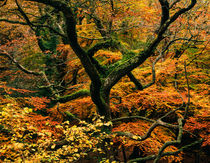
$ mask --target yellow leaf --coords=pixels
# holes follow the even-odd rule
[[[51,149],[55,149],[56,145],[54,143],[51,147]]]

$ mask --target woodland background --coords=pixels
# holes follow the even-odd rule
[[[177,162],[208,162],[210,149],[209,86],[209,0],[203,0],[128,0],[16,0],[0,0],[0,157],[0,162],[114,162]]]

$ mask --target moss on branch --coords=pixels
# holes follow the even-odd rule
[[[58,101],[63,103],[80,97],[90,96],[90,91],[86,89],[81,89],[83,90],[80,90],[69,95],[58,97],[57,100]]]
[[[107,48],[112,47],[116,47],[117,43],[115,41],[111,40],[106,40],[108,41],[100,42],[96,44],[87,51],[87,53],[90,57],[94,56],[94,55],[98,50]]]
[[[75,115],[68,111],[64,112],[64,113],[66,117],[68,121],[69,119],[70,121],[73,120],[77,120],[78,122],[82,121],[80,119],[75,116]]]

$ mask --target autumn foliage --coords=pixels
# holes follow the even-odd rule
[[[192,160],[198,159],[207,163],[210,143],[209,102],[209,42],[207,17],[208,19],[209,1],[198,2],[193,0],[189,1],[138,0],[82,1],[74,0],[70,2],[57,0],[6,0],[0,2],[0,126],[0,161],[5,162],[111,162],[136,162],[142,159],[158,162],[182,162],[187,160],[186,154],[192,154]],[[196,5],[181,14],[174,20],[173,19],[180,10],[186,9],[196,2]],[[56,6],[57,2],[72,9],[72,13]],[[65,16],[70,13],[74,15],[68,19],[76,21],[69,23]],[[134,59],[138,59],[143,62],[137,66]],[[167,17],[167,4],[170,11]],[[194,155],[198,150],[200,155]],[[121,76],[117,73],[122,73],[127,72]]]

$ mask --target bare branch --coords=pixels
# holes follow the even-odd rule
[[[26,69],[23,65],[19,64],[20,63],[7,52],[5,50],[1,50],[0,48],[0,54],[1,56],[5,56],[6,57],[14,63],[19,69],[25,73],[30,74],[37,76],[41,76],[43,74],[41,72],[37,72]]]
[[[164,23],[160,29],[157,36],[148,47],[148,48],[143,51],[139,52],[139,54],[135,55],[134,56],[134,57],[128,59],[123,62],[121,61],[117,62],[120,63],[115,65],[117,65],[110,73],[105,80],[104,85],[106,93],[107,92],[109,92],[112,87],[125,75],[141,64],[148,58],[152,55],[152,53],[154,50],[163,39],[164,38],[164,34],[167,30],[168,28],[179,16],[193,8],[196,3],[196,0],[191,0],[191,1],[190,5],[186,8],[183,8],[181,9],[177,12],[169,19]]]
[[[167,0],[159,0],[159,1],[161,5],[162,11],[161,22],[160,26],[162,26],[169,18],[169,4]]]
[[[193,38],[191,37],[192,38],[187,39],[189,38],[180,38],[174,39],[170,41],[162,52],[163,55],[167,50],[168,50],[171,45],[172,45],[177,41],[185,40],[186,41],[192,41],[197,42],[197,40],[190,40]]]
[[[190,102],[190,89],[189,82],[188,78],[187,73],[186,60],[184,63],[185,75],[185,77],[187,85],[188,99],[187,105],[185,109],[184,119],[186,119],[188,115],[188,113]]]
[[[155,83],[156,77],[155,68],[155,64],[159,61],[162,56],[163,53],[160,53],[160,54],[155,60],[152,65],[152,81],[148,84],[144,86],[137,80],[139,79],[136,79],[134,75],[130,72],[126,75],[130,78],[130,79],[136,86],[138,90],[143,90],[151,86]]]
[[[169,9],[171,9],[179,2],[181,1],[179,0],[174,1],[170,6]]]
[[[0,0],[4,2],[1,4],[0,3],[0,7],[3,7],[5,4],[6,6],[7,0]]]
[[[139,90],[143,90],[149,87],[155,83],[156,77],[155,68],[155,64],[160,60],[163,55],[168,49],[171,45],[177,41],[182,40],[186,40],[191,41],[189,40],[193,38],[191,37],[190,39],[182,38],[175,39],[169,42],[168,44],[162,52],[160,52],[160,54],[155,60],[152,65],[152,79],[151,83],[150,83],[146,85],[141,87],[141,83],[136,79],[135,81],[134,79],[132,80],[135,84]],[[128,77],[131,79],[132,79],[130,76]]]
[[[59,94],[57,90],[53,88],[53,84],[51,84],[49,80],[44,71],[40,72],[42,73],[42,76],[45,81],[46,81],[47,85],[52,93],[55,97],[57,99],[59,96]]]
[[[137,78],[131,73],[133,72],[129,72],[127,75],[129,78],[135,85],[138,90],[143,90],[143,85],[137,80],[139,79],[135,79]]]
[[[56,97],[58,98],[56,100],[63,103],[77,98],[82,97],[90,96],[90,91],[85,89],[81,89],[83,90],[80,90],[69,95],[63,96]]]
[[[173,110],[172,110],[160,118],[161,120],[166,117],[175,112],[178,110],[182,109],[185,105],[184,101],[181,106]]]
[[[197,2],[197,0],[191,0],[191,1],[190,5],[185,8],[180,9],[178,12],[177,12],[170,18],[168,23],[166,23],[166,26],[168,26],[176,20],[179,16],[193,8]]]
[[[27,23],[19,21],[12,20],[4,19],[0,19],[0,22],[7,22],[13,24],[27,25],[29,25]]]
[[[147,88],[154,84],[156,80],[155,66],[155,64],[159,61],[162,56],[163,53],[160,53],[159,55],[155,60],[152,65],[152,79],[151,83],[148,84],[143,87],[143,89]]]
[[[100,42],[96,44],[87,51],[88,55],[90,56],[94,56],[95,53],[99,50],[105,48],[113,47],[115,44],[112,40],[108,40],[106,41]]]
[[[161,126],[168,128],[178,129],[177,128],[179,127],[176,125],[174,125],[167,123],[164,122],[159,119],[157,121],[149,119],[144,117],[138,116],[133,116],[129,117],[126,117],[118,118],[113,121],[112,119],[112,123],[113,122],[119,121],[127,119],[133,119],[135,118],[145,120],[151,122],[153,122],[152,126],[148,129],[148,130],[143,136],[139,136],[138,134],[138,136],[131,133],[125,132],[113,132],[115,133],[119,136],[125,136],[131,139],[139,141],[143,141],[150,137],[151,135],[151,134],[156,127]]]
[[[164,144],[160,149],[156,158],[154,161],[154,163],[157,163],[161,157],[162,154],[165,149],[169,146],[176,145],[176,144],[180,144],[181,142],[182,137],[183,133],[183,119],[179,118],[181,119],[178,119],[179,132],[178,135],[177,140],[173,141],[169,141]]]
[[[47,25],[35,24],[34,23],[36,22],[30,22],[31,26],[34,27],[44,28],[48,28],[50,30],[54,33],[64,38],[68,38],[67,37],[65,34],[61,33],[53,28]],[[29,24],[28,23],[14,20],[2,19],[0,19],[0,22],[5,22],[13,24],[28,25],[29,27]],[[33,29],[35,28],[31,28]]]
[[[114,123],[120,121],[128,120],[133,119],[139,119],[154,123],[155,122],[157,121],[141,116],[131,116],[127,117],[122,117],[110,120]]]
[[[101,36],[105,38],[107,37],[107,32],[106,32],[104,27],[101,21],[96,15],[92,13],[91,15],[88,15],[93,18],[94,22],[95,23],[97,27],[99,32],[100,32]]]
[[[190,144],[186,145],[174,152],[168,152],[162,153],[161,157],[167,156],[174,155],[174,156],[187,149],[189,149],[189,148],[198,144],[201,144],[203,141],[203,139],[201,139],[199,140],[194,142]],[[146,157],[133,159],[128,161],[128,163],[141,162],[146,161],[153,160],[158,156],[156,155],[151,155]]]
[[[26,24],[30,26],[32,30],[36,30],[32,27],[36,27],[37,29],[37,27],[42,28],[48,28],[49,29],[56,34],[58,34],[58,35],[63,37],[66,38],[68,37],[64,34],[62,33],[61,33],[53,28],[47,25],[35,24],[31,22],[29,18],[23,10],[19,4],[17,0],[15,0],[17,7],[18,5],[18,10],[26,21]]]
[[[110,120],[114,123],[120,121],[125,121],[133,119],[138,119],[146,121],[153,123],[156,123],[161,126],[168,128],[176,129],[179,127],[176,125],[170,124],[162,121],[161,119],[155,120],[151,119],[141,116],[130,116],[126,117],[122,117]]]
[[[124,136],[129,138],[133,140],[139,141],[143,141],[141,136],[138,136],[128,132],[121,132],[117,131],[112,133],[113,134],[117,134],[117,136]]]
[[[150,136],[152,132],[156,127],[160,125],[158,122],[159,121],[155,121],[145,134],[143,136],[139,136],[138,134],[138,136],[131,133],[125,132],[113,132],[115,133],[119,136],[125,136],[131,139],[139,141],[143,141],[150,137]],[[143,116],[142,119],[144,118]]]
[[[196,58],[203,54],[204,51],[207,47],[208,46],[210,41],[208,41],[204,47],[201,52],[194,56],[194,58],[185,66],[189,66],[195,59],[198,59]]]
[[[17,0],[15,0],[15,2],[18,8],[18,10],[23,17],[26,21],[26,23],[30,26],[32,30],[34,30],[33,25],[26,14],[25,13],[20,6]]]
[[[51,91],[56,97],[60,95],[58,93],[57,91],[53,89],[53,86],[48,79],[44,71],[38,72],[33,71],[29,70],[22,65],[14,58],[7,52],[4,50],[0,49],[0,56],[2,56],[6,57],[16,65],[17,67],[18,68],[23,72],[27,74],[35,75],[36,76],[40,76],[46,81],[47,85],[46,87],[50,89]]]
[[[101,40],[108,39],[108,37],[104,37],[96,38],[92,38],[79,35],[77,36],[80,38],[90,40]]]

